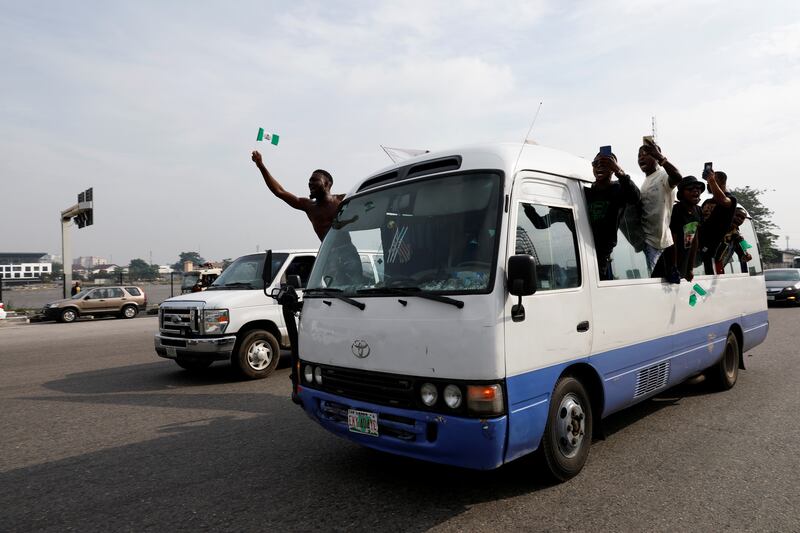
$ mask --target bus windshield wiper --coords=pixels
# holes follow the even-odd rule
[[[455,299],[445,296],[424,292],[421,288],[410,286],[408,287],[379,287],[362,289],[355,291],[359,294],[381,294],[417,297],[452,305],[460,309],[464,307],[464,302],[460,300]]]
[[[306,289],[303,293],[304,297],[310,296],[329,297],[338,299],[356,307],[363,311],[367,305],[363,303],[355,300],[343,295],[341,289],[333,288],[312,288],[310,289]]]

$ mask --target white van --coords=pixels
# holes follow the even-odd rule
[[[278,366],[281,346],[290,347],[281,309],[271,297],[265,295],[262,275],[266,253],[240,256],[224,270],[205,291],[180,295],[163,301],[159,309],[159,331],[155,336],[155,350],[159,356],[175,360],[180,367],[189,370],[203,370],[216,361],[230,361],[245,377],[253,379],[265,378]],[[267,294],[271,288],[286,282],[287,276],[298,275],[302,287],[307,282],[316,257],[316,250],[277,250],[272,252],[271,272],[275,275],[268,281]]]
[[[705,276],[700,266],[694,281],[673,285],[648,277],[644,254],[624,236],[635,233],[621,227],[612,258],[615,280],[600,281],[583,189],[593,181],[590,162],[555,150],[533,145],[495,144],[430,154],[388,168],[364,180],[346,198],[324,242],[306,288],[299,326],[300,383],[295,392],[306,413],[328,430],[366,446],[414,458],[478,469],[492,469],[541,448],[550,472],[561,481],[577,474],[587,460],[592,434],[607,415],[648,398],[702,372],[722,390],[733,386],[744,363],[743,353],[762,342],[768,331],[764,278],[757,248],[750,263],[729,265],[724,275]],[[374,283],[347,270],[364,250],[383,261],[380,276]],[[748,242],[757,243],[749,220],[740,228]]]

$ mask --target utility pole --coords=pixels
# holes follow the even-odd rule
[[[63,288],[63,294],[64,298],[68,298],[72,283],[72,267],[71,244],[69,226],[72,221],[80,228],[93,224],[93,188],[90,188],[85,191],[78,194],[78,203],[61,212],[62,254],[64,283]]]
[[[789,235],[785,236],[786,244],[786,248],[784,248],[788,251],[789,249]]]

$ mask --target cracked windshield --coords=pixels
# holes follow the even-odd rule
[[[335,290],[348,294],[381,293],[380,289],[401,289],[448,293],[481,292],[489,289],[499,227],[500,175],[484,172],[422,180],[361,195],[343,203],[330,231],[323,243],[307,288]]]

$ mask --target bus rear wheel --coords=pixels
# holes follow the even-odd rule
[[[731,389],[737,382],[740,358],[740,350],[738,340],[735,334],[731,330],[727,337],[723,353],[720,361],[706,371],[706,376],[709,380],[710,384],[716,389],[722,391]]]
[[[579,473],[585,464],[588,456],[592,438],[593,415],[589,397],[582,383],[574,377],[564,376],[556,384],[551,399],[546,426],[542,440],[542,449],[543,461],[550,475],[557,481],[566,481]]]

